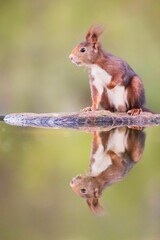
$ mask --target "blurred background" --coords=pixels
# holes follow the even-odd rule
[[[104,25],[105,30],[101,38],[104,48],[127,61],[143,80],[146,91],[147,105],[155,111],[160,111],[160,102],[159,93],[160,83],[159,79],[160,73],[160,69],[159,65],[160,59],[160,30],[159,26],[160,20],[159,14],[160,2],[148,0],[142,1],[137,0],[131,1],[126,0],[108,1],[104,0],[99,2],[87,0],[68,0],[64,1],[60,0],[36,0],[32,1],[16,0],[10,0],[6,1],[0,1],[0,78],[1,82],[0,95],[0,105],[1,113],[16,112],[44,112],[67,111],[76,111],[90,104],[90,95],[87,72],[84,68],[78,68],[69,61],[68,56],[73,47],[78,43],[84,40],[86,32],[91,25],[96,23]]]
[[[53,239],[60,240],[85,240],[108,239],[115,240],[119,239],[128,240],[156,240],[160,239],[159,225],[160,221],[160,153],[159,149],[160,141],[160,127],[150,128],[145,130],[147,134],[146,145],[142,159],[129,174],[124,182],[116,184],[105,192],[101,201],[102,205],[106,210],[106,215],[102,218],[94,217],[89,211],[84,200],[77,197],[69,187],[70,180],[79,173],[85,174],[88,169],[91,144],[91,135],[86,133],[68,130],[50,130],[12,127],[1,123],[0,128],[0,239],[7,240],[49,240]],[[97,23],[104,25],[105,30],[101,38],[104,48],[110,52],[126,60],[139,75],[142,79],[146,90],[147,106],[156,112],[160,112],[159,82],[160,70],[159,64],[160,60],[160,1],[142,0],[93,1],[89,0],[31,0],[9,0],[0,2],[0,114],[15,112],[47,112],[78,111],[91,103],[87,72],[84,68],[78,68],[69,61],[68,57],[73,47],[84,39],[87,30],[92,24]]]

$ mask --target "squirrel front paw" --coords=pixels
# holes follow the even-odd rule
[[[95,109],[91,106],[92,107],[87,107],[81,110],[82,111],[86,112],[91,111],[95,111],[99,109]]]
[[[127,113],[132,116],[139,115],[142,113],[142,109],[140,108],[135,108],[128,110],[128,112]]]
[[[115,81],[112,80],[108,85],[107,83],[107,88],[111,90],[112,89],[117,85]]]

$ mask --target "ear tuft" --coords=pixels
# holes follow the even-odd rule
[[[86,36],[86,40],[88,43],[95,44],[97,43],[100,35],[103,31],[105,29],[100,25],[93,25],[93,27],[92,25],[88,31],[87,35]]]
[[[96,215],[100,216],[104,215],[104,210],[99,204],[99,199],[94,197],[93,198],[89,198],[85,201],[87,201],[88,206],[92,212],[93,213]]]

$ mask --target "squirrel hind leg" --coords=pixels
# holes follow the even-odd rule
[[[134,76],[130,81],[129,85],[127,87],[127,96],[129,108],[128,110],[128,114],[133,115],[138,115],[143,111],[143,107],[145,103],[145,94],[143,85],[140,78],[138,76]]]

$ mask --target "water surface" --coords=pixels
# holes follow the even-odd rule
[[[138,133],[135,138],[141,140],[132,144],[132,148],[141,149],[138,153],[140,158],[132,162],[129,152],[125,163],[129,160],[129,164],[124,175],[119,177],[119,181],[113,183],[104,190],[100,198],[100,203],[106,213],[102,216],[98,216],[92,213],[87,206],[85,198],[81,198],[75,194],[70,186],[71,180],[76,176],[80,174],[85,175],[89,172],[89,166],[91,158],[91,153],[93,145],[93,134],[75,130],[63,129],[54,130],[50,129],[28,128],[9,126],[2,122],[0,129],[0,212],[0,239],[24,240],[32,239],[36,240],[65,239],[85,240],[104,239],[118,239],[129,240],[133,239],[142,240],[158,240],[160,237],[160,182],[160,127],[147,128],[143,130],[144,134]],[[112,144],[112,148],[115,148],[115,140]],[[142,132],[142,130],[130,130],[133,131]],[[111,133],[104,133],[105,137]],[[119,147],[121,142],[117,142]]]

